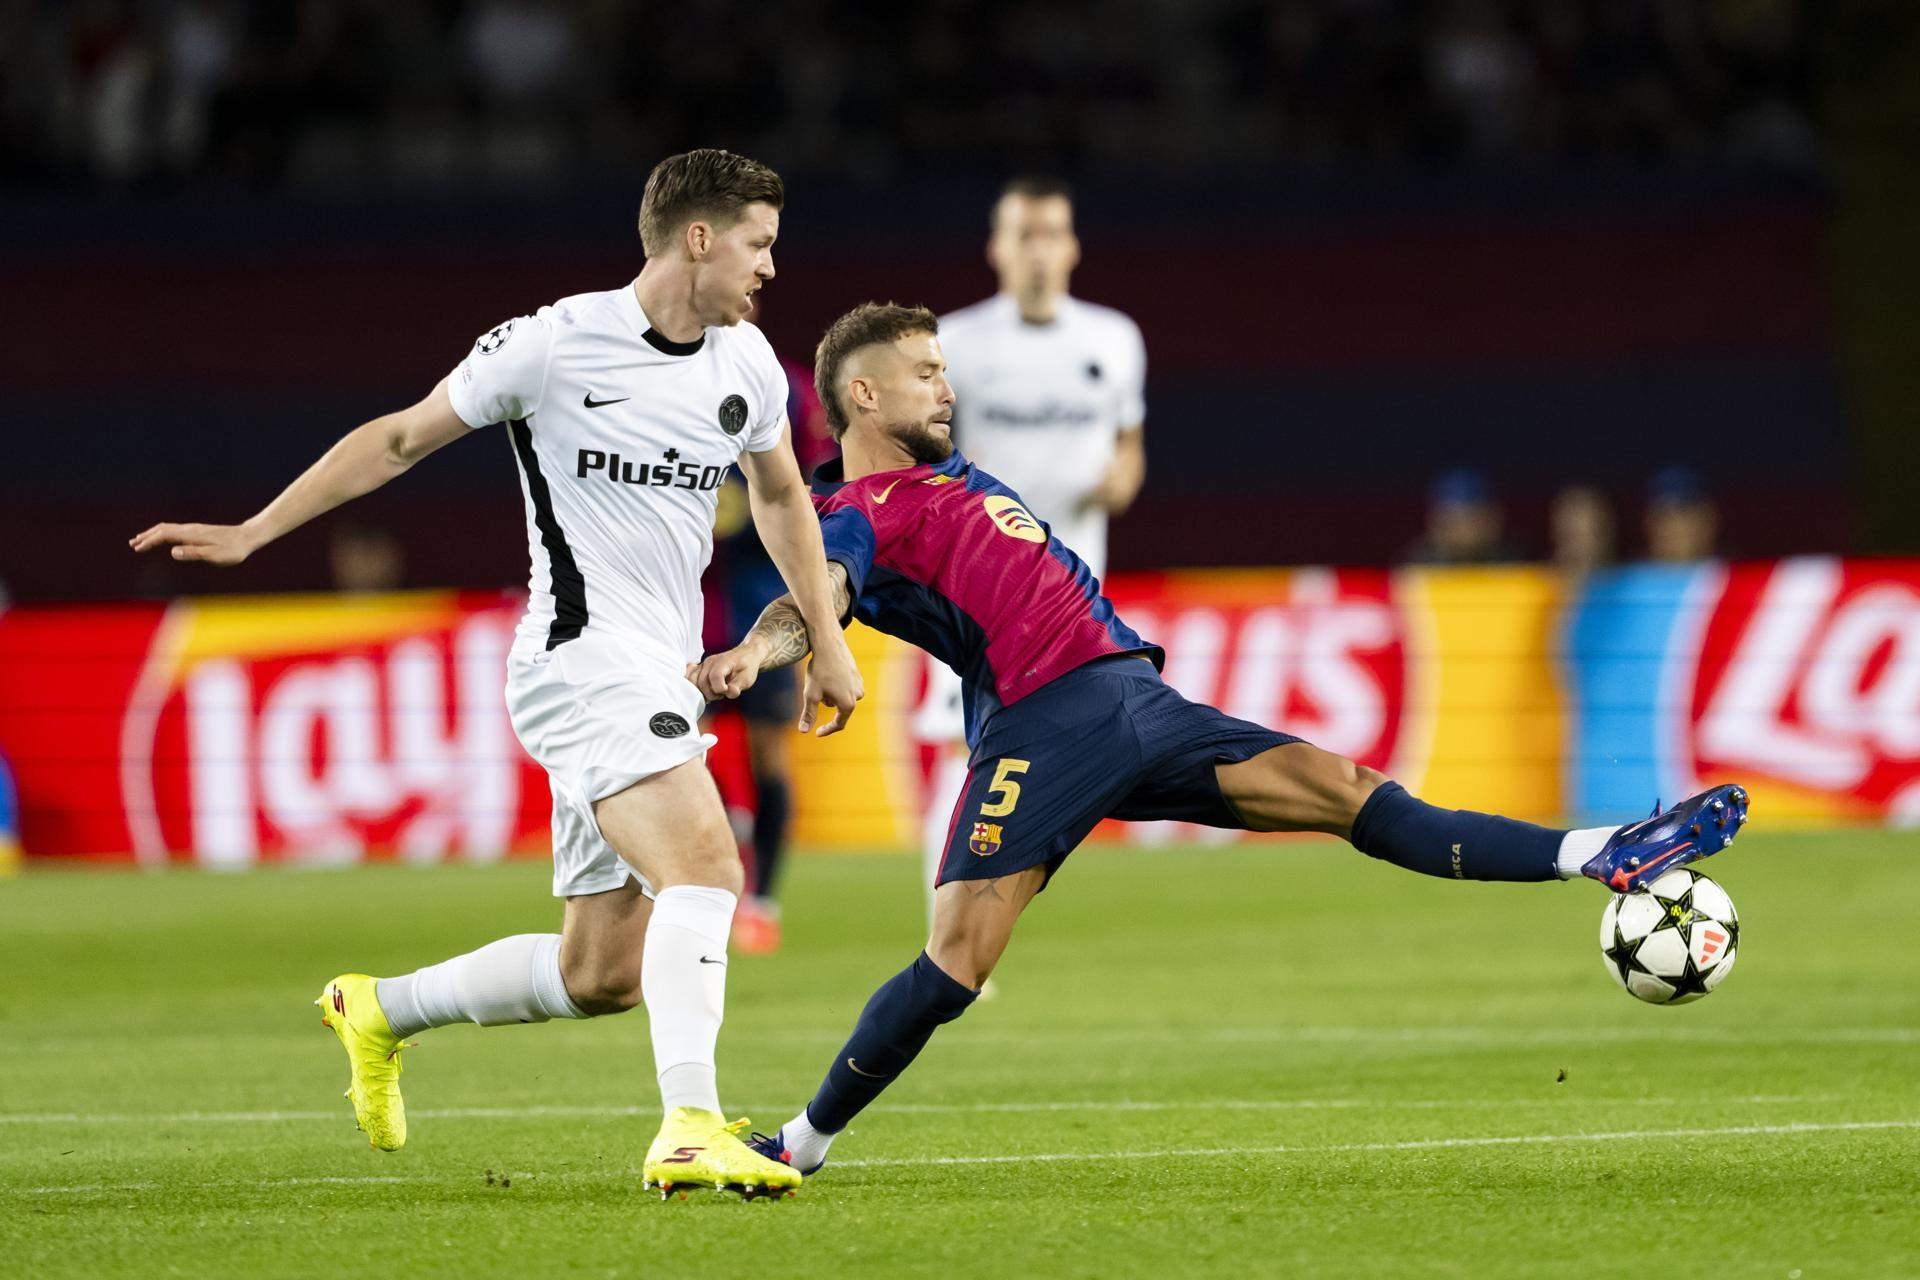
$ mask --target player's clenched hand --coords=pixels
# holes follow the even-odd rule
[[[749,640],[734,648],[706,656],[688,676],[706,700],[712,701],[735,698],[753,686],[761,672],[761,651]]]
[[[135,552],[144,552],[163,547],[171,547],[172,559],[184,561],[196,561],[225,566],[236,565],[245,560],[256,548],[255,540],[243,526],[226,525],[160,523],[131,538],[130,545]]]
[[[821,737],[830,736],[845,727],[864,691],[863,680],[843,637],[836,632],[824,644],[817,646],[807,670],[799,731]],[[815,729],[818,707],[822,702],[834,708],[835,714],[831,721]]]

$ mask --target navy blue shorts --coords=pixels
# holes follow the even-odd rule
[[[1273,747],[1303,740],[1187,700],[1161,680],[1151,663],[1140,657],[1112,657],[1078,668],[990,717],[971,756],[968,778],[950,824],[946,850],[936,882],[995,878],[1044,864],[1050,876],[1104,817],[1134,821],[1175,820],[1242,830],[1245,824],[1222,796],[1214,772],[1216,765],[1245,761]]]

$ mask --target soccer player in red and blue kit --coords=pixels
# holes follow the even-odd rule
[[[1023,506],[1017,495],[954,451],[947,426],[954,401],[930,311],[867,303],[838,320],[819,343],[814,376],[843,457],[815,472],[814,497],[842,621],[850,616],[926,649],[962,675],[971,771],[951,821],[927,949],[873,994],[813,1100],[772,1138],[755,1135],[756,1149],[810,1174],[821,1167],[833,1138],[910,1064],[937,1027],[964,1014],[1005,949],[1019,915],[1100,819],[1177,820],[1261,831],[1319,831],[1343,837],[1366,854],[1427,875],[1468,880],[1543,881],[1587,875],[1621,893],[1729,845],[1747,817],[1747,793],[1722,784],[1633,826],[1558,831],[1506,818],[1429,806],[1383,775],[1298,739],[1188,700],[1159,679],[1163,653],[1119,618],[1082,561]],[[763,671],[797,662],[810,649],[806,626],[789,597],[771,603],[741,645],[703,660],[694,678],[708,698],[739,696]]]

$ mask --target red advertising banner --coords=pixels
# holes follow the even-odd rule
[[[1237,717],[1279,727],[1375,769],[1392,769],[1401,746],[1409,683],[1408,627],[1393,575],[1378,569],[1308,569],[1304,570],[1128,575],[1111,585],[1116,608],[1140,634],[1158,640],[1169,653],[1164,677],[1189,698],[1208,702]]]
[[[1432,801],[1542,820],[1623,821],[1709,780],[1746,781],[1773,821],[1908,823],[1920,822],[1920,563],[1812,559],[1724,566],[1631,566],[1569,584],[1543,568],[1211,571],[1119,576],[1108,587],[1122,617],[1168,650],[1167,680],[1182,692],[1390,773]],[[266,862],[487,859],[548,846],[547,780],[516,743],[504,709],[504,669],[521,594],[432,592],[360,597],[225,598],[158,605],[18,609],[0,614],[0,758],[17,794],[18,842],[27,855],[240,867]],[[903,644],[856,626],[850,633],[870,694],[846,734],[795,743],[796,840],[810,848],[895,849],[917,845],[928,801],[927,749],[914,732],[925,659]],[[1152,823],[1101,834],[1138,840],[1195,839],[1197,830]],[[734,798],[751,792],[724,749],[711,762]]]
[[[1754,780],[1811,817],[1920,823],[1920,564],[1809,558],[1772,563],[1738,564],[1725,569],[1717,593],[1705,582],[1698,640],[1691,673],[1691,698],[1676,736],[1682,747],[1677,764],[1683,778]]]
[[[325,863],[384,857],[430,861],[453,855],[492,859],[514,848],[545,846],[549,802],[544,774],[519,749],[504,714],[501,672],[521,602],[517,595],[428,593],[360,599],[329,597],[180,602],[170,606],[17,610],[0,616],[0,744],[19,788],[21,840],[29,854],[161,861],[190,856],[212,866],[239,867],[267,859]]]

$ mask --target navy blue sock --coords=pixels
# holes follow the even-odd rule
[[[786,779],[777,777],[755,777],[756,807],[753,825],[754,873],[753,894],[762,897],[772,897],[785,847],[791,811],[790,790]]]
[[[1397,782],[1387,781],[1370,794],[1353,823],[1351,843],[1363,853],[1424,874],[1446,878],[1492,881],[1541,881],[1557,879],[1556,860],[1564,832],[1506,818],[1470,811],[1441,809],[1416,799]]]
[[[948,976],[923,951],[910,966],[883,984],[868,1001],[848,1042],[839,1050],[817,1094],[806,1109],[808,1121],[821,1133],[838,1133],[908,1067],[939,1026],[962,1015],[975,999],[978,993]]]

